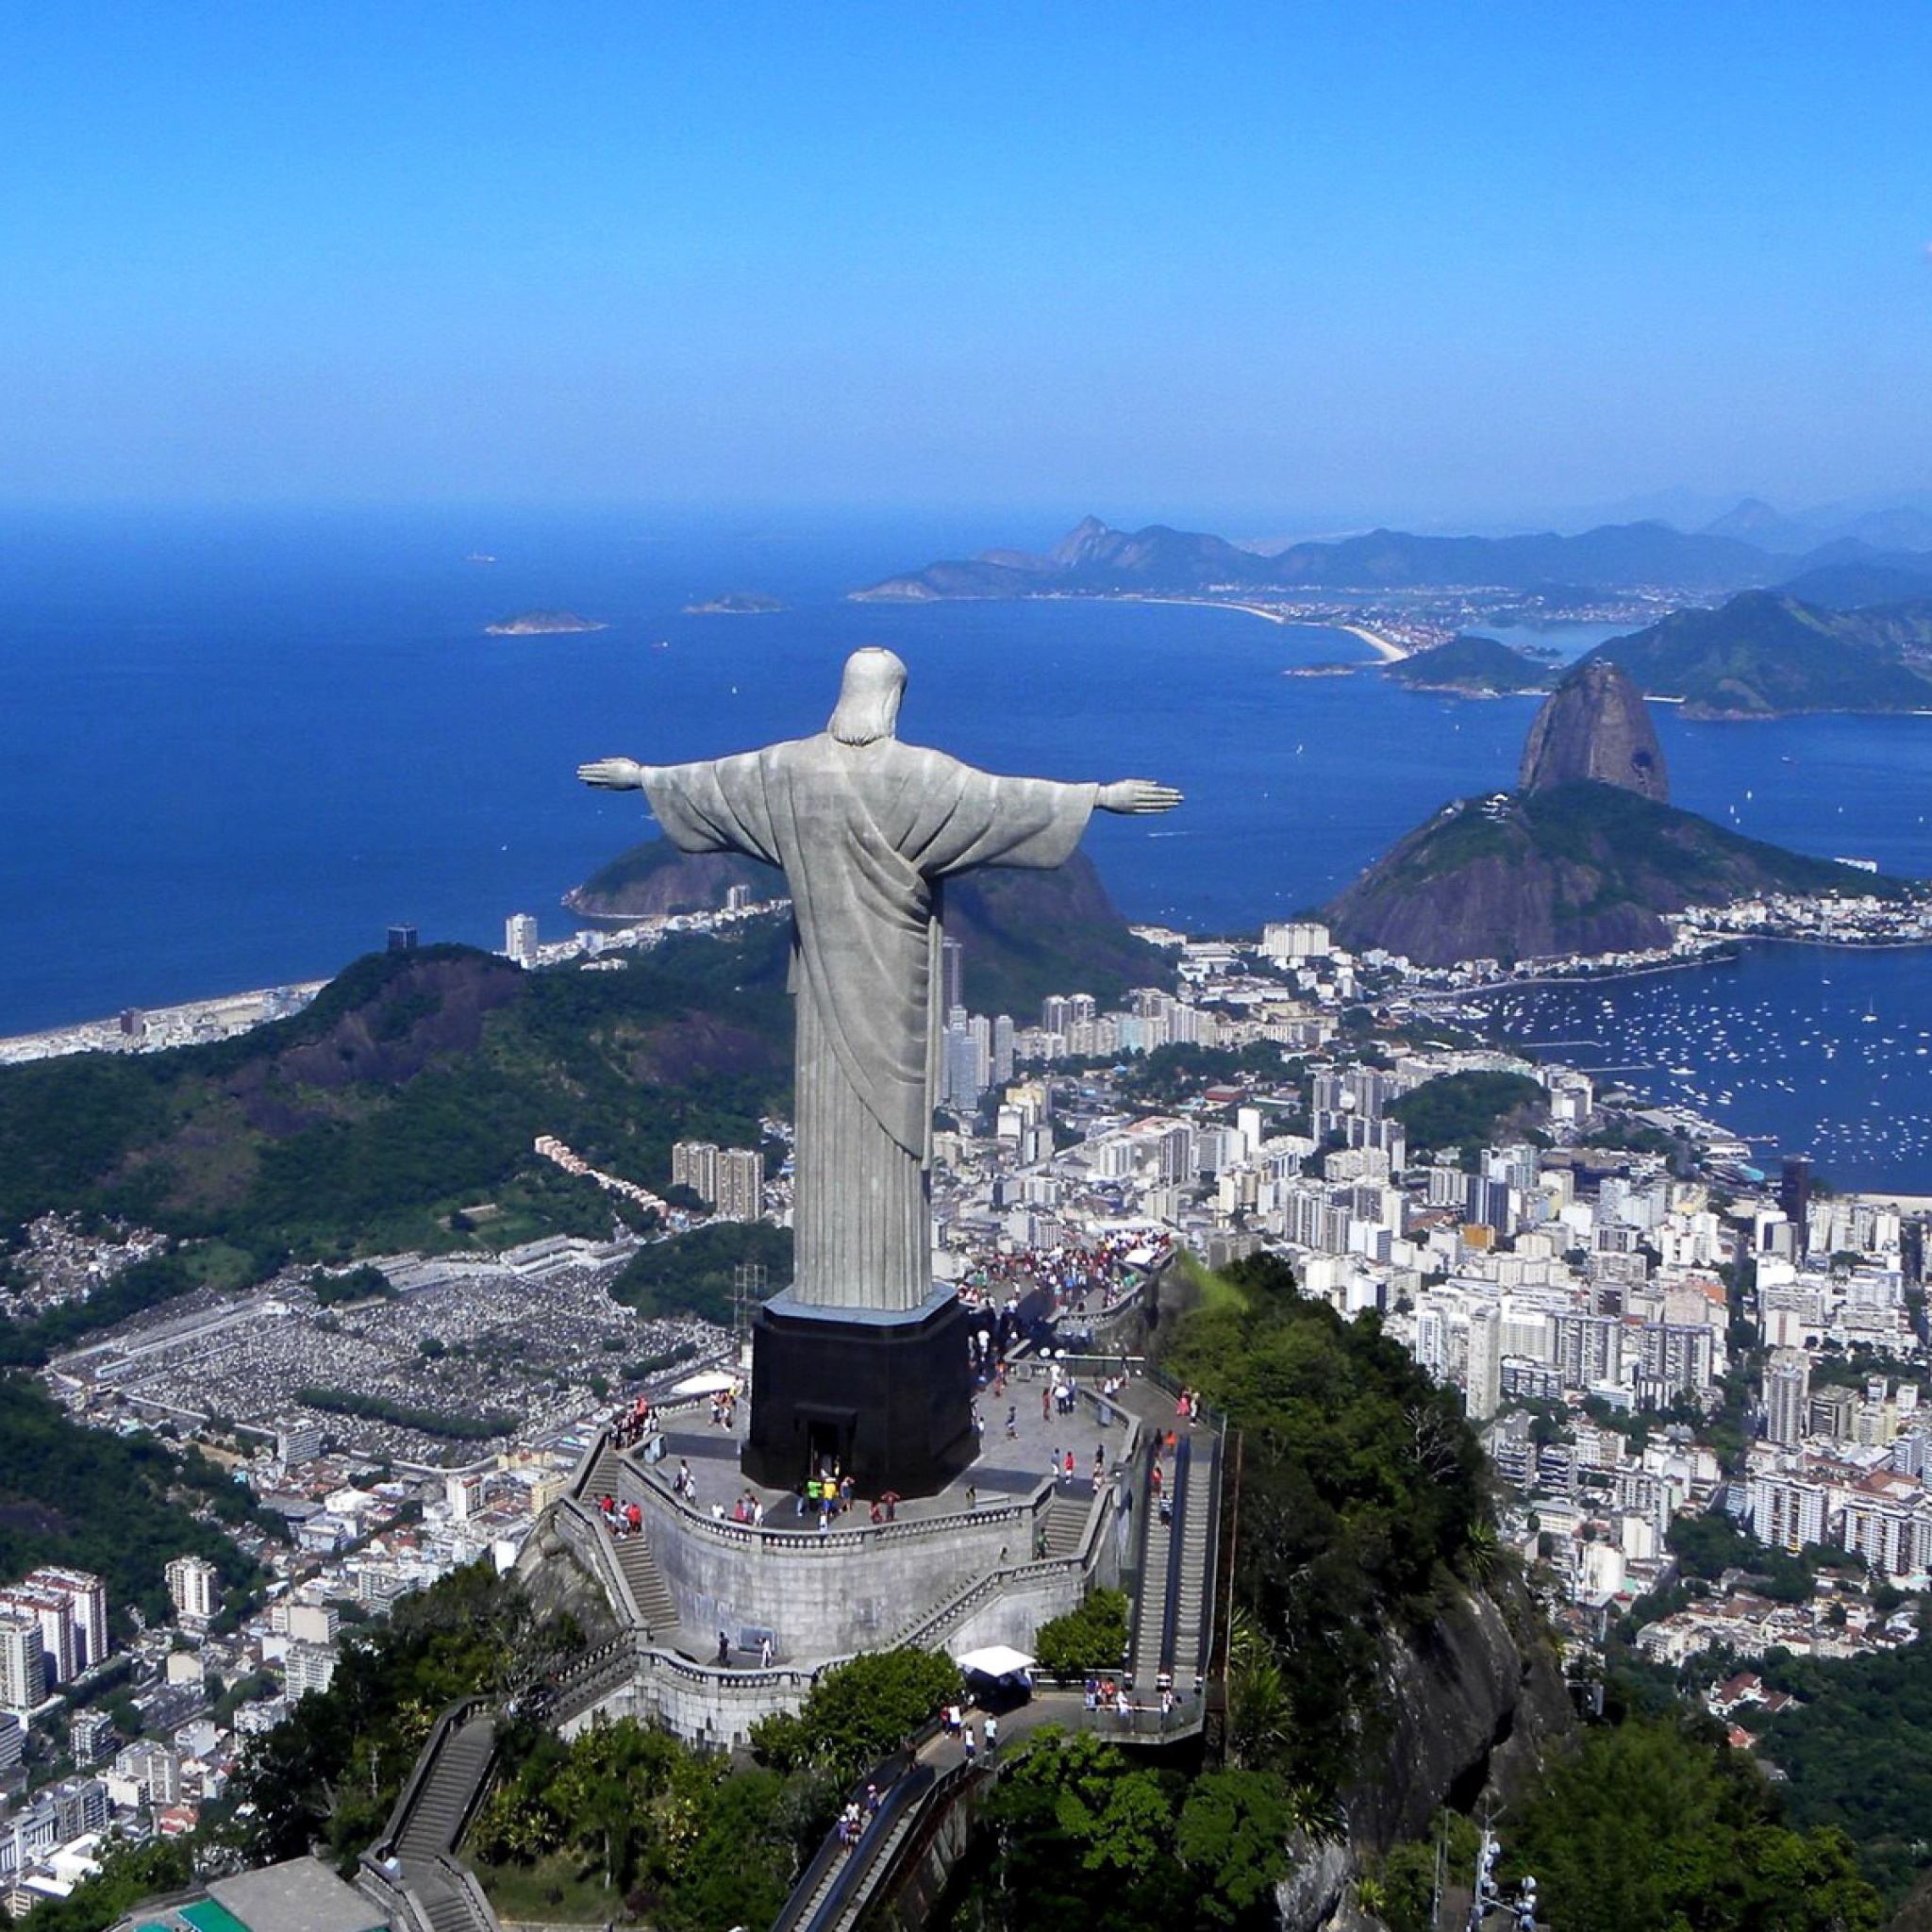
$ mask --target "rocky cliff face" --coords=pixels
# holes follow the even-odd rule
[[[1505,1802],[1533,1774],[1547,1745],[1569,1729],[1574,1719],[1554,1647],[1521,1586],[1502,1581],[1491,1592],[1460,1592],[1424,1630],[1385,1641],[1377,1710],[1368,1726],[1360,1775],[1341,1805],[1349,1831],[1344,1843],[1298,1836],[1290,1841],[1295,1867],[1275,1890],[1276,1912],[1283,1932],[1377,1932],[1382,1923],[1362,1908],[1353,1890],[1357,1875],[1399,1842],[1427,1838],[1437,1810],[1445,1805],[1468,1812],[1487,1792]]]
[[[1662,752],[1641,694],[1626,674],[1609,661],[1593,659],[1582,664],[1559,684],[1533,721],[1523,756],[1519,784],[1523,791],[1546,791],[1585,779],[1624,788],[1661,804],[1669,800],[1669,783]]]
[[[1531,1605],[1505,1585],[1496,1596],[1472,1590],[1457,1597],[1425,1629],[1405,1641],[1391,1638],[1384,1656],[1379,1719],[1372,1721],[1370,1763],[1345,1804],[1354,1844],[1380,1854],[1396,1842],[1426,1836],[1435,1811],[1445,1803],[1466,1809],[1488,1789],[1504,1797],[1537,1761],[1547,1740],[1566,1730],[1574,1720],[1555,1652]]]

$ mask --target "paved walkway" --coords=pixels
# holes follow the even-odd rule
[[[1008,1374],[1003,1394],[985,1385],[974,1395],[981,1422],[980,1454],[957,1478],[933,1496],[902,1500],[895,1506],[898,1518],[913,1520],[955,1514],[972,1503],[1032,1497],[1052,1474],[1058,1494],[1081,1504],[1091,1502],[1094,1457],[1100,1452],[1108,1474],[1117,1468],[1126,1440],[1128,1418],[1163,1430],[1175,1427],[1172,1399],[1157,1385],[1133,1376],[1103,1424],[1091,1379],[1077,1377],[1078,1401],[1071,1418],[1041,1401],[1052,1386],[1046,1364],[1025,1358]],[[741,1495],[752,1494],[764,1504],[767,1530],[816,1532],[816,1516],[799,1514],[797,1494],[754,1484],[738,1468],[749,1424],[749,1395],[739,1402],[735,1426],[729,1430],[704,1421],[705,1409],[674,1417],[662,1435],[664,1455],[652,1473],[669,1485],[682,1461],[690,1466],[700,1509],[722,1506],[727,1519]],[[834,1520],[841,1529],[866,1526],[872,1498],[860,1496],[850,1514]],[[1064,1475],[1064,1457],[1073,1451],[1075,1474],[1070,1483]]]

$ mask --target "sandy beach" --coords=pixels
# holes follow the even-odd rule
[[[1412,655],[1410,649],[1377,632],[1358,624],[1343,623],[1332,626],[1356,636],[1376,652],[1378,658],[1387,662],[1400,661]]]

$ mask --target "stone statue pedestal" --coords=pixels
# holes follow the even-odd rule
[[[934,1494],[972,1461],[977,1447],[971,1426],[972,1391],[968,1351],[971,1316],[951,1288],[940,1286],[922,1307],[901,1314],[810,1306],[795,1303],[789,1289],[766,1301],[754,1319],[750,1426],[741,1466],[748,1478],[765,1487],[793,1491],[827,1459],[851,1474],[858,1498],[872,1500],[890,1489],[906,1497]]]

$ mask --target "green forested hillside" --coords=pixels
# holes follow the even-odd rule
[[[1845,612],[1813,606],[1778,591],[1751,590],[1712,609],[1680,609],[1638,634],[1611,640],[1591,655],[1618,663],[1650,695],[1681,698],[1690,710],[1707,715],[1761,716],[1807,711],[1874,711],[1925,708],[1932,704],[1932,680],[1907,662],[1901,652],[1932,644],[1932,613],[1925,605]]]
[[[783,993],[784,933],[771,924],[731,940],[674,942],[616,971],[525,974],[499,958],[456,946],[373,957],[354,964],[302,1014],[226,1042],[137,1058],[83,1057],[0,1071],[0,1234],[49,1208],[127,1216],[191,1241],[217,1237],[260,1260],[285,1254],[329,1259],[401,1246],[450,1245],[449,1215],[511,1191],[533,1227],[581,1223],[607,1232],[612,1210],[588,1183],[568,1181],[531,1152],[537,1134],[557,1134],[596,1165],[654,1187],[668,1184],[670,1142],[685,1134],[755,1144],[758,1116],[789,1092],[790,1011]]]
[[[256,1569],[217,1524],[241,1523],[255,1514],[249,1493],[196,1451],[183,1454],[150,1434],[121,1438],[74,1424],[36,1383],[21,1375],[0,1376],[0,1578],[15,1578],[42,1562],[72,1565],[102,1575],[114,1611],[135,1605],[153,1622],[171,1614],[162,1568],[175,1557],[194,1553],[215,1563],[229,1586],[256,1581]]]
[[[1395,681],[1430,689],[1451,689],[1483,692],[1514,692],[1547,689],[1554,677],[1552,667],[1493,639],[1464,633],[1443,643],[1385,667],[1385,675]]]

